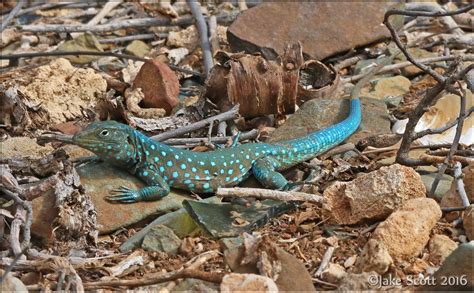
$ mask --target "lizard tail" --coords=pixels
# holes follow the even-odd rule
[[[342,121],[327,128],[311,133],[304,137],[282,142],[282,144],[289,146],[296,152],[302,154],[304,158],[313,156],[321,153],[339,144],[345,140],[357,130],[361,122],[361,104],[359,98],[350,99],[350,112],[347,118]]]

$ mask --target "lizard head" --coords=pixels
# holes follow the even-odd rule
[[[87,126],[86,128],[74,135],[73,142],[78,145],[93,152],[103,159],[114,160],[120,162],[125,162],[135,157],[134,138],[135,140],[134,130],[128,126],[114,121],[104,121],[102,122],[94,122]]]

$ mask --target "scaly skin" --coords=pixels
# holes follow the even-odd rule
[[[98,122],[93,123],[73,137],[73,141],[78,145],[93,152],[110,164],[126,169],[144,181],[148,186],[138,190],[121,187],[114,196],[107,197],[111,201],[131,202],[157,200],[167,195],[172,187],[197,192],[213,192],[219,187],[229,187],[237,185],[245,179],[252,173],[266,188],[283,190],[289,187],[289,183],[279,172],[316,156],[340,143],[357,130],[361,120],[360,99],[352,99],[350,115],[343,121],[328,128],[310,134],[304,137],[272,144],[262,143],[256,143],[246,144],[230,148],[201,153],[174,148],[155,141],[126,125],[114,121]]]

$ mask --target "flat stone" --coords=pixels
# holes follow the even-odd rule
[[[408,48],[408,53],[416,60],[437,56],[437,54],[417,47],[412,47],[414,48]],[[417,67],[413,65],[402,67],[401,71],[404,76],[411,77],[421,73],[423,71]],[[395,57],[394,61],[395,63],[399,63],[407,61],[407,60],[404,54],[400,54]],[[445,63],[443,62],[438,62],[435,64],[439,65],[443,65]]]
[[[294,114],[281,126],[271,133],[269,142],[273,142],[302,137],[310,133],[333,125],[345,119],[349,113],[349,100],[343,99],[315,99],[304,103],[298,111]],[[390,126],[390,121],[385,103],[379,100],[367,98],[361,98],[362,110],[362,120],[361,125],[357,131],[345,141],[354,143],[363,138],[374,135],[385,134],[391,133]]]
[[[132,55],[140,57],[144,57],[150,50],[151,49],[149,45],[142,41],[138,40],[134,40],[126,47],[125,52]]]
[[[441,199],[445,193],[446,194],[450,188],[451,184],[453,180],[453,177],[446,174],[444,174],[441,178],[438,185],[436,190],[434,196],[437,200],[441,200]],[[437,172],[431,172],[429,173],[421,171],[417,171],[420,173],[421,177],[427,191],[430,191],[431,189],[432,184],[434,180],[437,176]]]
[[[259,206],[255,205],[247,207],[241,205],[208,203],[201,201],[187,200],[183,202],[183,206],[193,219],[200,227],[204,231],[215,238],[232,237],[240,235],[241,233],[250,231],[265,224],[270,219],[295,208],[295,204],[291,202],[284,202],[268,200],[262,201]]]
[[[363,88],[362,89],[360,95],[364,97],[374,98],[375,99],[384,100],[390,97],[397,97],[401,96],[409,91],[411,84],[410,80],[403,76],[399,75],[400,76],[381,78],[374,81],[369,85]]]
[[[152,222],[129,238],[120,246],[120,252],[126,252],[136,248],[140,246],[143,240],[146,235],[154,226],[159,225],[163,225],[173,230],[173,231],[178,237],[183,238],[187,236],[199,228],[192,219],[183,207],[173,212],[170,212],[160,216]],[[220,199],[214,196],[209,198],[203,199],[204,202],[209,202],[216,203],[220,202]]]
[[[81,183],[90,197],[96,209],[97,215],[97,222],[99,226],[99,233],[103,234],[111,232],[123,227],[129,226],[154,214],[159,214],[178,209],[182,207],[182,201],[189,198],[184,191],[171,190],[170,194],[159,201],[141,202],[131,204],[117,203],[111,203],[104,198],[109,195],[112,190],[121,186],[125,186],[135,189],[144,187],[145,183],[126,171],[121,170],[104,163],[90,163],[76,169],[81,179]],[[46,239],[50,237],[53,226],[53,222],[57,214],[55,207],[55,197],[52,191],[48,191],[42,196],[37,198],[32,201],[34,218],[33,217],[32,232],[36,235]]]
[[[317,2],[279,2],[263,3],[241,13],[229,28],[227,34],[228,40],[231,48],[234,52],[245,51],[249,53],[259,52],[269,59],[275,59],[278,55],[282,55],[285,44],[297,42],[302,42],[304,53],[317,60],[323,59],[334,54],[346,51],[390,36],[389,31],[382,25],[384,14],[391,3],[364,2],[343,2],[319,1]],[[394,16],[391,20],[398,18]]]
[[[171,229],[163,225],[156,225],[146,234],[142,244],[142,248],[149,251],[164,252],[172,255],[176,255],[179,247],[181,245],[181,241],[174,233]]]

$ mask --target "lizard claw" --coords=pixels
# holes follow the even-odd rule
[[[132,203],[139,201],[140,196],[137,190],[135,190],[125,186],[120,186],[119,188],[115,189],[110,192],[114,195],[108,196],[107,195],[106,199],[113,202]]]

